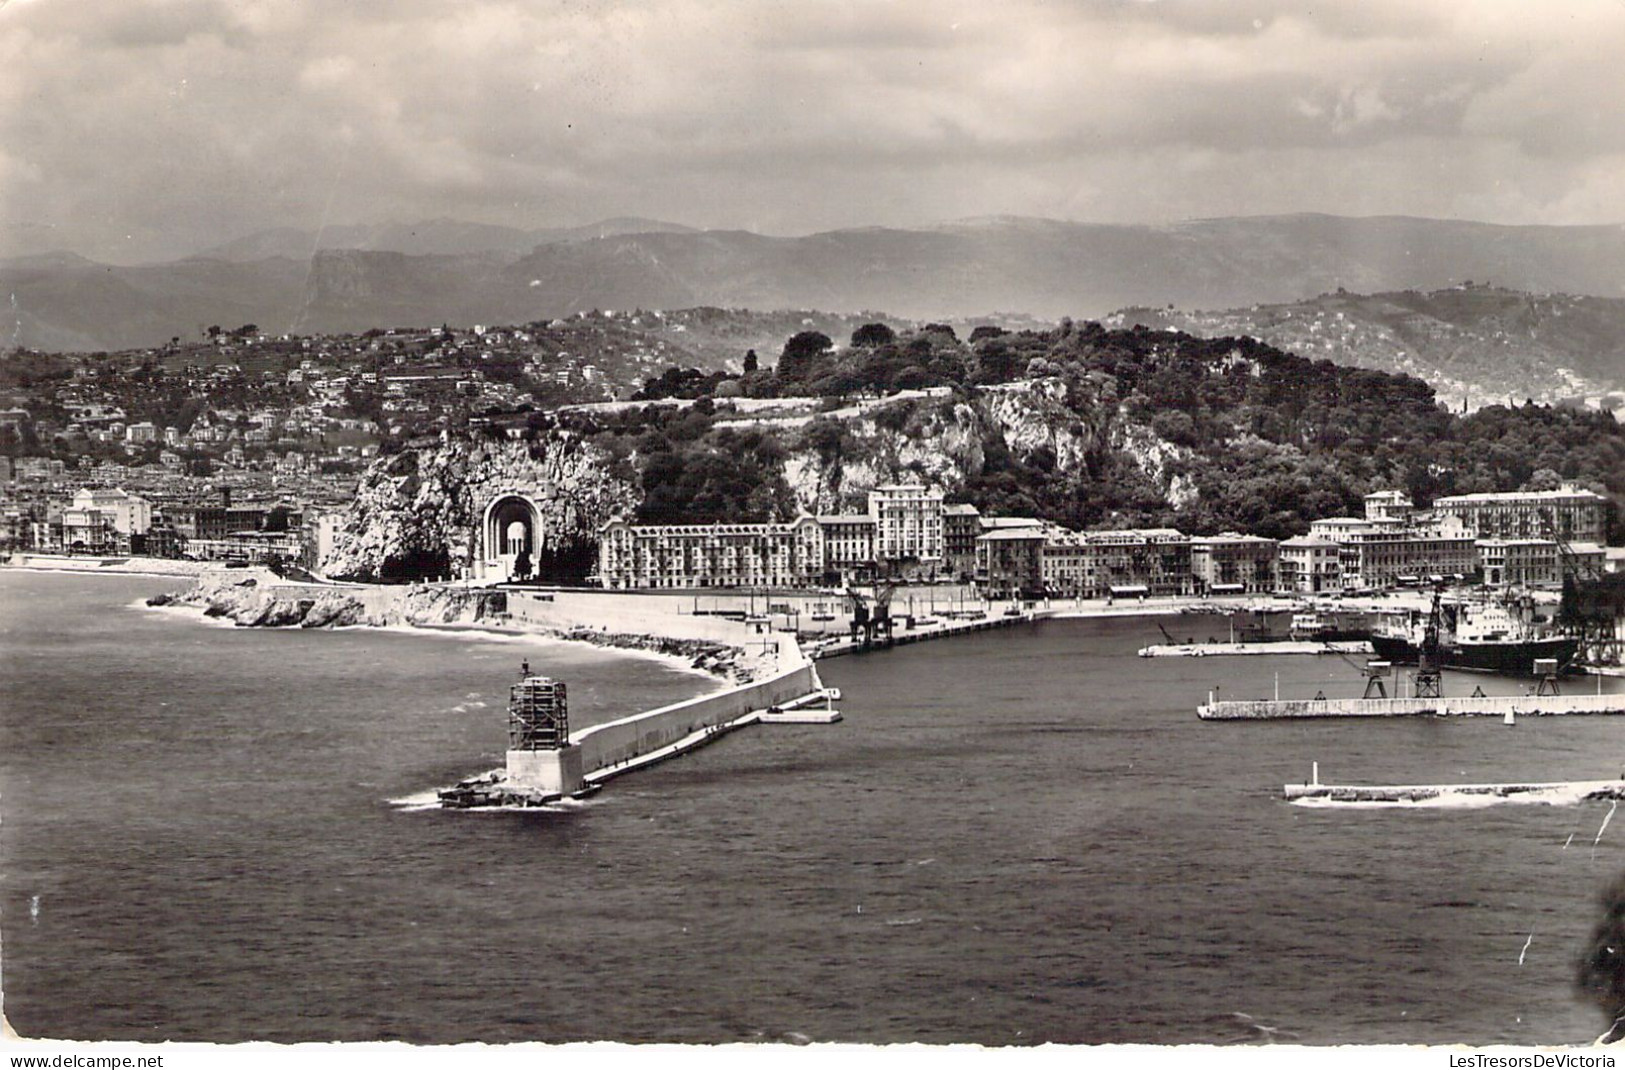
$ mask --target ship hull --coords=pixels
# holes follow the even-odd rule
[[[1534,662],[1538,659],[1556,659],[1560,672],[1567,669],[1577,653],[1578,639],[1560,636],[1517,642],[1495,642],[1440,644],[1439,663],[1446,668],[1524,676],[1534,676]],[[1416,664],[1419,652],[1415,643],[1401,637],[1374,635],[1370,639],[1375,658],[1398,664]]]

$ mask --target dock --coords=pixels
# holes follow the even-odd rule
[[[1137,655],[1143,658],[1158,657],[1193,657],[1216,656],[1369,654],[1373,651],[1370,643],[1362,640],[1321,642],[1284,640],[1267,642],[1217,642],[1182,644],[1157,644],[1141,648]]]
[[[1017,614],[1002,614],[981,619],[945,621],[941,623],[897,631],[889,638],[877,639],[871,643],[842,639],[828,642],[809,648],[807,653],[810,658],[820,660],[847,654],[896,646],[1031,623],[1039,618],[1040,614],[1033,611],[1024,611]]]
[[[1505,720],[1526,717],[1625,714],[1625,694],[1590,694],[1584,695],[1463,696],[1411,698],[1330,698],[1267,700],[1214,700],[1212,696],[1196,709],[1198,717],[1205,720],[1251,720],[1429,716],[1484,716]]]

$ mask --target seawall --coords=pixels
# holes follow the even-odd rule
[[[70,572],[84,574],[154,576],[194,578],[218,566],[210,563],[176,559],[134,556],[126,557],[90,557],[16,552],[4,561],[4,567],[36,571]]]
[[[717,692],[635,714],[572,732],[568,746],[559,749],[507,751],[504,778],[487,790],[486,799],[497,804],[533,805],[535,800],[575,794],[614,775],[703,745],[728,730],[751,722],[764,711],[823,690],[815,668],[790,635],[773,636],[778,669],[769,676]],[[452,805],[464,805],[460,794],[475,782],[465,782],[442,796]]]
[[[571,745],[580,748],[582,774],[591,774],[664,748],[705,729],[720,728],[748,715],[800,698],[823,688],[812,661],[802,655],[793,638],[781,637],[778,654],[784,669],[764,679],[572,732]]]

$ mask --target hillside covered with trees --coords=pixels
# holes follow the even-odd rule
[[[1450,413],[1421,379],[1307,359],[1250,338],[1199,338],[1184,333],[1064,321],[1055,329],[1012,332],[984,325],[964,339],[940,323],[901,333],[883,324],[863,325],[842,346],[820,332],[802,331],[786,341],[774,364],[743,373],[666,373],[672,392],[651,379],[645,396],[699,396],[690,407],[652,406],[609,414],[571,413],[548,417],[537,429],[559,422],[594,438],[644,488],[644,521],[677,522],[787,518],[807,503],[785,481],[785,460],[802,456],[821,469],[894,467],[884,478],[926,478],[987,513],[1040,516],[1074,527],[1172,525],[1194,534],[1238,530],[1280,538],[1302,533],[1313,518],[1359,513],[1365,492],[1400,487],[1422,506],[1443,495],[1516,489],[1572,479],[1617,498],[1625,492],[1625,431],[1611,414],[1539,405],[1489,406],[1466,416]],[[856,397],[934,388],[930,396],[905,398],[859,418],[826,417],[807,423],[740,428],[730,397],[815,397],[834,410]],[[1616,507],[1610,518],[1611,541],[1625,537]],[[933,469],[933,450],[953,461]]]

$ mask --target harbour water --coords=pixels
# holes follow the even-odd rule
[[[1619,718],[1201,723],[1194,709],[1203,698],[1282,695],[1359,694],[1358,673],[1337,657],[1138,659],[1134,652],[1161,635],[1151,619],[1056,621],[829,661],[819,671],[843,691],[841,724],[750,728],[680,760],[625,778],[570,810],[516,813],[441,812],[392,804],[501,763],[504,694],[521,658],[570,682],[572,718],[586,724],[715,686],[655,659],[557,644],[463,636],[233,629],[135,605],[176,581],[0,573],[0,895],[6,1018],[23,1036],[161,1040],[511,1040],[977,1042],[1587,1043],[1605,1023],[1571,991],[1574,963],[1597,915],[1596,893],[1625,863],[1625,823],[1604,827],[1608,805],[1318,809],[1281,802],[1280,785],[1309,776],[1345,783],[1608,779],[1625,774]],[[1527,682],[1447,675],[1446,689],[1519,691]],[[1190,617],[1167,626],[1202,637],[1210,622]]]

